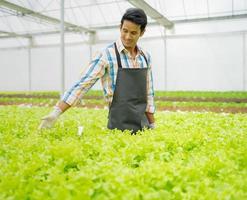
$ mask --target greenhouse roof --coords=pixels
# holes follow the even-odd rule
[[[65,12],[65,31],[70,32],[78,32],[85,33],[111,28],[118,27],[121,17],[127,8],[134,7],[140,7],[145,10],[149,17],[148,19],[150,24],[161,25],[165,26],[167,28],[171,28],[174,23],[183,22],[187,22],[195,20],[209,20],[212,18],[247,17],[247,0],[161,0],[82,0],[66,0],[64,4]],[[60,0],[0,0],[0,38],[6,38],[19,37],[28,38],[34,36],[55,34],[60,32]]]

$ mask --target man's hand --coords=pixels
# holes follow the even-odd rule
[[[147,118],[149,123],[148,128],[151,129],[155,129],[155,123],[154,114],[152,113],[145,112]]]
[[[151,129],[155,129],[155,123],[152,123],[148,125],[148,128]]]
[[[57,105],[52,112],[46,116],[43,117],[41,122],[39,126],[39,129],[50,128],[52,127],[60,115],[61,115],[62,111]]]

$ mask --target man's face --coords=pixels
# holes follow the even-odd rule
[[[142,33],[140,28],[141,26],[134,23],[130,21],[126,20],[125,19],[120,29],[121,35],[121,40],[126,49],[133,48],[135,47],[139,38],[143,35],[144,31]]]

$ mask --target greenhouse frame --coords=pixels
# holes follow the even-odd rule
[[[117,39],[119,34],[119,25],[121,16],[128,7],[140,7],[144,9],[149,17],[147,30],[140,42],[142,46],[149,50],[153,58],[153,73],[156,78],[155,89],[160,90],[191,90],[214,91],[246,91],[246,70],[246,0],[220,0],[216,1],[210,0],[177,0],[171,1],[167,0],[133,1],[118,0],[94,1],[78,1],[74,0],[64,1],[51,0],[43,1],[1,1],[0,7],[1,11],[0,21],[1,33],[0,38],[1,42],[0,46],[1,56],[0,62],[1,68],[1,84],[0,90],[19,90],[24,91],[47,90],[63,90],[69,88],[78,77],[78,73],[86,66],[95,53],[111,42],[112,38]],[[61,29],[63,15],[64,17],[64,36]],[[60,6],[64,7],[64,13],[60,12]],[[95,88],[99,90],[100,86],[96,84]],[[64,38],[64,48],[61,45]]]
[[[247,0],[0,0],[0,200],[247,200],[247,194]]]

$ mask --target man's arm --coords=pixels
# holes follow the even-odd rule
[[[70,105],[63,101],[59,101],[57,104],[57,108],[58,106],[62,112],[63,113],[72,106],[70,106]]]
[[[95,57],[91,62],[88,67],[84,70],[79,80],[65,93],[61,99],[56,105],[51,113],[46,116],[42,118],[42,121],[39,127],[39,129],[46,128],[51,128],[54,124],[60,115],[72,106],[77,104],[82,97],[94,84],[98,79],[104,75],[105,71],[105,63],[102,57],[102,53],[101,53]]]
[[[151,62],[151,58],[149,54],[148,55],[148,64],[147,79],[147,106],[146,111],[145,113],[148,120],[151,128],[154,128],[155,119],[154,118],[155,107],[154,102],[154,95],[153,82],[152,71],[151,66],[152,66]]]
[[[151,58],[150,54],[146,53],[147,56],[145,60],[147,61],[148,68],[147,75],[147,105],[145,114],[147,118],[149,123],[148,127],[152,129],[156,128],[155,127],[155,123],[154,114],[155,111],[154,98],[153,80],[152,73],[151,65],[152,67]],[[144,56],[145,58],[145,55]]]

